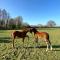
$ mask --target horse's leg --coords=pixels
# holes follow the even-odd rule
[[[26,36],[28,39],[29,42],[29,36],[27,34]]]
[[[35,38],[36,46],[37,48],[38,46],[38,37]]]
[[[13,42],[13,49],[15,47],[14,44],[15,37],[14,35]]]
[[[49,44],[50,46],[48,39],[44,38],[45,43],[46,41],[47,46],[46,51],[50,50],[49,49]]]
[[[27,35],[26,36],[28,39],[28,43],[29,41],[29,36]],[[27,45],[28,47],[29,42]]]
[[[23,41],[23,45],[24,43],[25,36],[22,41]]]
[[[49,50],[49,46],[48,42],[46,42],[47,46],[46,52],[47,51]]]
[[[45,38],[46,43],[47,45],[47,47],[46,52],[49,48],[50,47],[52,51],[52,46],[50,41],[49,38],[49,34],[47,34]]]
[[[50,47],[52,51],[52,46],[50,40],[46,40],[47,47],[46,51],[48,51],[49,47]]]
[[[50,49],[52,50],[52,45],[50,45]]]
[[[50,40],[49,41],[50,48],[52,51],[52,46]]]
[[[13,49],[14,47],[14,38],[13,40]]]
[[[25,37],[24,36],[22,41],[23,43],[23,47],[24,45],[24,41]]]

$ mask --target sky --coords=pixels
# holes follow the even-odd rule
[[[26,22],[31,25],[35,25],[40,24],[44,25],[47,24],[48,21],[51,20],[55,21],[58,26],[60,26],[60,0],[0,0],[0,9],[6,9],[8,13],[9,11],[10,15],[10,16],[14,18],[14,17],[18,16],[22,16],[23,18],[23,22]]]

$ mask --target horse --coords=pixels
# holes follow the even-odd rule
[[[38,29],[34,28],[31,28],[30,31],[31,34],[33,31],[34,35],[36,44],[37,42],[38,44],[38,39],[44,40],[46,42],[47,46],[46,52],[47,51],[48,51],[50,45],[50,47],[52,51],[52,46],[50,41],[49,38],[49,34],[46,32],[40,32],[36,30]]]
[[[13,43],[13,47],[16,47],[14,45],[14,41],[16,37],[24,39],[22,40],[23,42],[24,45],[24,41],[25,37],[27,37],[29,41],[29,36],[27,34],[29,31],[29,29],[24,29],[21,31],[15,31],[12,33]]]

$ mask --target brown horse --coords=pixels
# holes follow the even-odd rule
[[[22,38],[23,40],[22,40],[24,44],[24,41],[25,37],[27,37],[29,41],[29,35],[28,37],[27,32],[29,32],[29,29],[25,29],[21,31],[15,31],[12,33],[13,41],[13,48],[14,46],[14,41],[16,37]]]
[[[37,29],[36,28],[32,28],[31,30],[30,28],[30,33],[34,32],[32,33],[34,33],[35,41],[37,44],[38,42],[38,40],[39,38],[45,41],[47,45],[47,47],[46,51],[47,51],[50,45],[51,51],[52,49],[51,43],[49,39],[49,34],[46,32],[41,32],[37,31]]]

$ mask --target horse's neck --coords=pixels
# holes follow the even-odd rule
[[[22,31],[26,34],[28,31]]]

